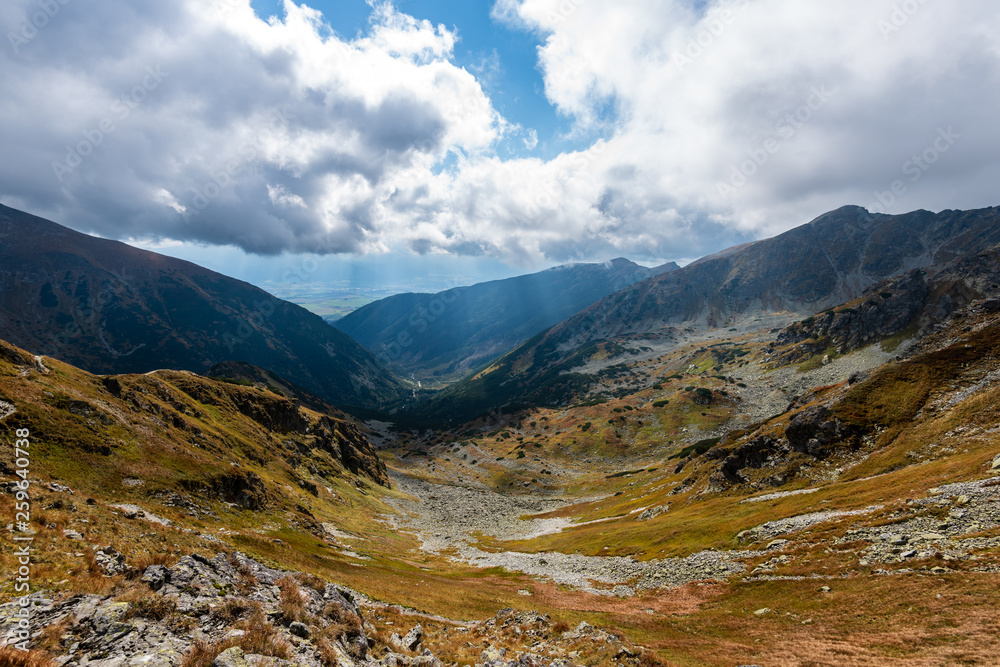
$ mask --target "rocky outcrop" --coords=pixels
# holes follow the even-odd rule
[[[910,330],[918,336],[979,299],[984,309],[992,308],[1000,294],[1000,248],[995,247],[960,260],[936,272],[918,269],[877,284],[867,289],[859,299],[819,314],[787,327],[778,336],[775,343],[780,352],[773,354],[770,360],[781,364],[792,363],[832,347],[841,355]]]
[[[811,407],[801,411],[791,418],[785,432],[785,437],[790,448],[794,451],[806,454],[821,459],[829,455],[831,448],[846,441],[852,434],[852,430],[835,418],[827,407],[819,405]]]
[[[846,306],[832,309],[786,328],[777,336],[776,345],[781,346],[806,343],[811,343],[784,354],[778,361],[789,363],[832,347],[839,353],[845,353],[862,347],[867,344],[892,336],[908,328],[924,307],[929,293],[926,271],[916,270],[904,276],[869,288],[862,297]]]
[[[709,477],[711,490],[720,491],[735,485],[747,484],[750,480],[747,470],[774,470],[762,481],[769,486],[782,486],[796,477],[798,467],[792,459],[797,455],[804,455],[806,461],[812,459],[821,460],[845,449],[853,449],[858,441],[857,429],[840,422],[826,405],[811,405],[794,414],[789,420],[783,435],[763,434],[752,437],[734,448],[730,445],[713,449],[704,455],[709,460],[721,460],[719,466]]]
[[[365,598],[352,590],[324,582],[316,577],[272,569],[242,554],[219,554],[211,558],[195,554],[185,556],[172,567],[153,565],[115,596],[83,594],[57,600],[39,592],[32,596],[29,636],[36,636],[44,628],[58,627],[57,649],[53,653],[55,664],[66,667],[125,667],[131,665],[229,667],[443,667],[444,663],[424,646],[426,632],[418,623],[401,638],[397,633],[384,645],[379,631],[365,613]],[[475,638],[464,628],[470,639],[486,642],[474,651],[480,654],[476,667],[570,667],[569,655],[580,654],[581,639],[587,643],[588,664],[657,665],[657,660],[623,638],[582,623],[576,629],[563,631],[546,616],[506,609],[480,626]],[[17,640],[22,608],[17,601],[0,606],[0,637]]]
[[[339,460],[345,468],[355,474],[363,474],[382,486],[389,487],[390,483],[385,464],[378,456],[374,448],[360,429],[351,423],[336,421],[324,416],[320,421],[316,433],[317,441],[321,448]]]

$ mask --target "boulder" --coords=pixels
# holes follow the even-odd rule
[[[141,581],[149,585],[152,590],[157,591],[166,583],[169,581],[169,572],[164,565],[150,565],[145,571],[141,579]]]
[[[408,632],[402,640],[403,646],[408,650],[413,651],[417,651],[422,641],[424,632],[421,625],[418,624]]]
[[[232,647],[219,654],[212,663],[212,667],[250,667],[245,657],[243,650],[238,647]]]
[[[129,603],[121,602],[111,602],[98,607],[91,620],[93,626],[96,634],[100,635],[110,633],[116,633],[124,628],[121,627],[129,611],[130,607]]]

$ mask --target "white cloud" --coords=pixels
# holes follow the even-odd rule
[[[494,150],[502,137],[522,139],[527,156],[538,144],[537,133],[508,122],[493,107],[484,81],[494,69],[469,72],[453,63],[456,34],[375,0],[369,33],[348,41],[333,34],[317,11],[286,1],[283,20],[260,21],[245,0],[106,0],[99,4],[69,3],[26,43],[0,50],[0,146],[0,199],[107,236],[157,238],[237,245],[254,252],[382,252],[402,246],[423,253],[487,254],[525,263],[605,258],[610,254],[660,258],[689,257],[790,227],[845,203],[874,204],[899,181],[906,190],[887,206],[888,211],[996,205],[1000,127],[994,120],[1000,97],[1000,11],[992,0],[964,0],[956,3],[880,0],[809,3],[793,0],[711,0],[698,10],[690,0],[497,0],[493,16],[540,36],[539,63],[549,101],[575,123],[577,136],[605,136],[590,147],[551,158],[500,159]],[[18,33],[35,0],[8,0],[0,10],[0,34]],[[933,144],[949,127],[955,139],[942,152]]]
[[[525,146],[528,151],[533,150],[537,146],[539,142],[537,130],[533,129],[529,129],[527,133],[527,137],[523,139]]]

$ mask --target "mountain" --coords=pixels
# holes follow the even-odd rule
[[[0,336],[34,353],[56,357],[95,373],[142,373],[162,368],[203,372],[223,361],[246,361],[272,372],[337,405],[376,407],[398,399],[402,387],[372,355],[346,336],[303,308],[281,300],[253,286],[189,263],[112,241],[90,237],[41,218],[0,205]]]
[[[335,322],[336,326],[400,372],[423,379],[456,377],[475,369],[510,350],[530,337],[580,311],[603,297],[648,278],[679,269],[673,262],[650,270],[625,259],[617,259],[607,263],[566,265],[533,274],[457,288],[435,294],[400,294],[367,305]]]
[[[974,301],[983,301],[982,308],[1000,310],[1000,245],[983,251],[960,259],[934,271],[915,269],[903,275],[886,280],[869,288],[858,298],[786,327],[776,338],[772,359],[781,363],[791,363],[829,349],[835,354],[843,354],[860,348],[874,341],[879,341],[908,333],[918,338],[940,326],[942,321]]]
[[[674,326],[705,329],[735,325],[765,314],[779,314],[788,319],[817,313],[860,296],[866,288],[917,269],[937,271],[958,259],[1000,244],[1000,207],[971,211],[916,212],[893,216],[872,214],[860,207],[844,207],[774,238],[747,244],[702,259],[676,271],[656,276],[616,292],[526,342],[481,373],[433,397],[423,411],[441,418],[463,419],[504,404],[554,404],[573,399],[590,380],[575,371],[597,355],[608,355],[603,343],[631,336],[669,336]]]

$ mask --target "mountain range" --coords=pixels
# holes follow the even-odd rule
[[[577,264],[560,266],[538,273],[451,289],[437,294],[399,294],[367,305],[334,322],[336,326],[377,356],[398,373],[424,380],[457,379],[507,352],[539,332],[575,314],[602,298],[645,279],[679,269],[675,262],[649,269],[622,258],[601,264]]]
[[[0,212],[0,423],[13,437],[1,439],[0,471],[13,480],[1,496],[13,540],[29,540],[33,597],[28,652],[0,645],[0,665],[47,667],[57,664],[144,664],[173,667],[267,664],[326,666],[591,664],[627,666],[769,664],[992,664],[1000,648],[993,620],[1000,592],[1000,209],[882,216],[847,207],[781,236],[738,247],[619,288],[494,360],[442,391],[412,391],[369,351],[315,317],[249,286],[192,265],[79,234],[7,208]],[[480,323],[498,341],[525,312],[456,309],[450,328]],[[525,284],[577,290],[581,280],[636,266],[622,260],[580,273],[544,272]],[[20,628],[18,595],[9,591],[0,603],[0,635]],[[463,294],[487,305],[509,299],[516,281]],[[416,327],[397,299],[372,312],[397,313],[395,335]],[[26,565],[10,548],[0,558],[9,572]],[[438,295],[420,295],[428,330]],[[420,343],[456,360],[471,351]],[[412,373],[442,371],[412,354]],[[76,354],[96,375],[59,359]],[[2,342],[14,336],[29,341],[29,350]]]
[[[1000,208],[934,213],[921,211],[895,216],[872,214],[861,207],[846,206],[778,236],[711,255],[675,271],[655,276],[620,290],[532,338],[479,373],[429,398],[426,406],[416,409],[424,414],[459,420],[505,405],[559,404],[577,399],[589,384],[589,378],[574,371],[597,356],[607,356],[605,342],[648,336],[669,336],[679,327],[724,328],[767,314],[777,314],[788,322],[820,312],[856,298],[873,285],[920,268],[935,273],[959,259],[1000,244]]]

